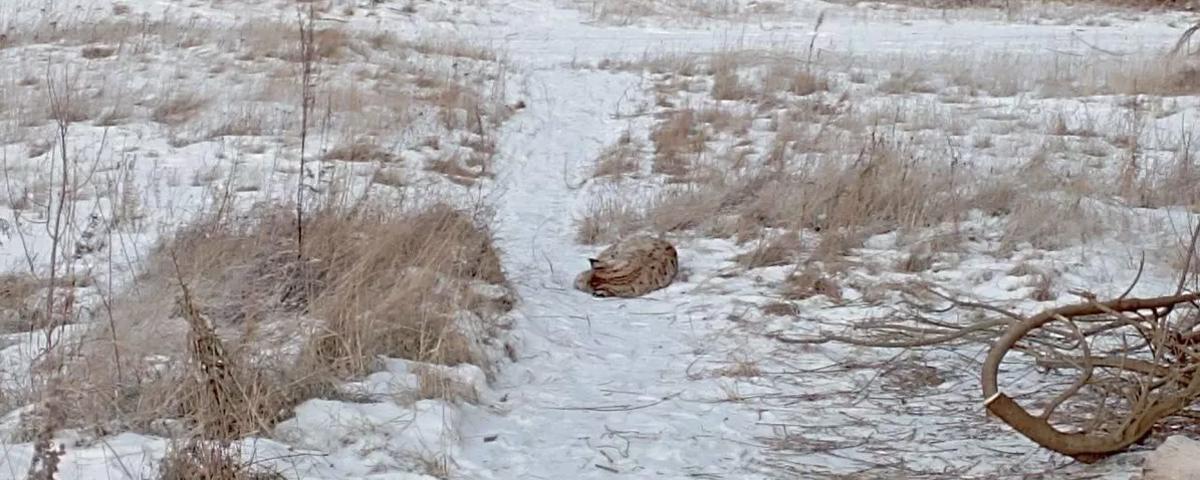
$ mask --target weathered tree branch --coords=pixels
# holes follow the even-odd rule
[[[1089,302],[1050,309],[1011,326],[1008,331],[994,343],[984,363],[981,380],[986,409],[1041,446],[1089,463],[1121,451],[1144,437],[1159,420],[1189,406],[1200,393],[1200,375],[1191,375],[1187,382],[1180,382],[1184,388],[1152,398],[1147,393],[1138,397],[1131,410],[1117,428],[1107,431],[1062,432],[1051,425],[1048,419],[1033,416],[998,388],[999,367],[1005,357],[1023,338],[1052,321],[1093,315],[1154,310],[1157,314],[1160,309],[1169,310],[1180,304],[1189,304],[1200,298],[1200,294],[1188,293],[1179,295],[1142,299],[1119,299],[1107,302]],[[1152,364],[1136,368],[1163,374],[1165,378],[1180,374],[1178,370]],[[1085,363],[1095,366],[1094,358]],[[1122,314],[1123,321],[1133,321]]]

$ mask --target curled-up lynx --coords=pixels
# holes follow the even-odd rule
[[[595,258],[589,259],[592,268],[583,272],[576,278],[575,287],[598,297],[637,297],[667,286],[673,281],[678,271],[677,253],[674,247],[666,241],[649,236],[638,236],[617,242],[603,251]]]

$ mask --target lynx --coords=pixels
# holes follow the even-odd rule
[[[583,272],[576,278],[575,287],[598,297],[637,297],[667,286],[673,281],[678,271],[677,253],[674,247],[666,241],[649,236],[638,236],[617,242],[603,251],[595,258],[590,258],[591,269]]]

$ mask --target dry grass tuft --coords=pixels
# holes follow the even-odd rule
[[[795,316],[800,313],[800,309],[795,304],[784,302],[773,302],[759,307],[760,311],[764,314],[772,316]]]
[[[318,58],[327,59],[335,59],[341,57],[344,53],[352,47],[352,37],[347,31],[339,28],[318,29],[313,34],[315,46],[315,53]]]
[[[0,275],[0,334],[12,333],[32,330],[39,323],[43,313],[41,309],[37,307],[37,299],[31,298],[41,290],[45,283],[30,275],[17,273]]]
[[[783,294],[786,299],[793,300],[802,300],[821,295],[835,302],[840,302],[842,298],[842,288],[835,278],[827,274],[818,267],[811,265],[788,277],[783,288]]]
[[[324,154],[323,159],[327,161],[334,160],[348,162],[392,162],[397,158],[390,152],[377,145],[369,139],[361,138],[348,143],[336,146]]]
[[[737,217],[736,230],[740,240],[752,239],[773,228],[795,231],[815,231],[822,237],[815,253],[842,253],[867,235],[890,231],[921,228],[957,219],[968,209],[967,202],[949,201],[956,188],[951,175],[940,160],[919,156],[902,144],[869,136],[853,158],[825,157],[789,171],[776,167],[758,168],[750,174],[730,179],[719,177],[700,184],[680,201],[660,203],[651,207],[650,217],[689,220],[676,228],[707,227],[711,232],[722,215],[713,216],[713,212]],[[781,244],[773,247],[769,260],[776,261],[783,250]],[[751,256],[743,260],[754,264],[762,264]],[[944,192],[940,196],[929,192]]]
[[[487,368],[497,348],[498,319],[512,302],[482,298],[474,289],[479,284],[503,285],[506,280],[487,228],[469,214],[439,203],[416,210],[378,204],[316,211],[304,223],[304,255],[297,255],[294,218],[286,209],[262,208],[243,220],[212,217],[186,228],[161,245],[150,258],[136,288],[113,302],[113,322],[93,332],[70,375],[80,387],[70,400],[74,411],[85,413],[71,420],[82,426],[112,430],[156,431],[167,421],[203,426],[212,421],[234,428],[230,438],[265,430],[289,416],[292,407],[305,399],[335,395],[331,387],[338,379],[371,371],[379,355],[447,365],[470,363]],[[186,285],[196,309],[211,325],[224,347],[229,380],[235,386],[214,398],[207,384],[191,380],[189,346],[182,340],[195,330],[173,304],[181,285]]]
[[[85,59],[100,59],[110,57],[117,53],[117,48],[115,47],[104,45],[92,45],[90,46],[86,46],[81,49],[81,56]]]
[[[759,240],[751,251],[737,256],[736,261],[745,268],[757,268],[784,265],[794,263],[802,245],[800,235],[794,230]]]
[[[599,156],[593,175],[595,177],[620,177],[628,175],[635,175],[641,171],[641,165],[643,145],[639,142],[634,141],[631,135],[627,130],[616,143],[606,148]]]
[[[499,58],[494,50],[486,46],[473,43],[458,37],[446,37],[442,38],[425,38],[405,45],[419,53],[430,55],[440,55],[486,61],[495,61]]]
[[[637,204],[615,196],[610,198],[602,198],[592,201],[583,217],[576,221],[576,240],[580,243],[590,245],[611,243],[629,234],[640,230],[644,223],[644,214]]]
[[[785,92],[798,96],[806,96],[817,92],[829,90],[829,83],[828,79],[808,68],[802,69],[797,67],[796,62],[779,61],[770,66],[762,81],[764,92]]]
[[[185,123],[193,119],[201,113],[204,107],[208,104],[208,100],[192,92],[170,94],[163,99],[151,110],[151,119],[157,122],[173,126]]]
[[[717,370],[715,373],[721,377],[745,378],[761,377],[762,371],[757,362],[750,359],[738,358],[732,360],[730,364]]]
[[[447,372],[433,366],[424,365],[414,369],[413,373],[418,377],[419,387],[417,394],[417,399],[440,399],[454,402],[479,403],[479,393],[474,386],[463,382]]]
[[[692,170],[689,156],[705,151],[707,136],[696,120],[696,113],[690,109],[684,109],[671,112],[666,119],[657,126],[651,134],[651,139],[655,147],[655,156],[652,167],[652,172],[674,177],[682,177],[688,175]]]
[[[714,56],[710,63],[713,81],[711,89],[711,97],[717,100],[743,100],[753,95],[753,89],[740,79],[737,59],[734,53],[723,53]]]
[[[478,179],[491,176],[491,173],[486,170],[487,162],[474,155],[468,157],[467,166],[458,154],[447,154],[437,158],[431,159],[427,162],[426,170],[442,174],[448,180],[458,185],[469,186],[474,184]],[[475,168],[466,168],[470,166]]]
[[[157,480],[282,480],[286,478],[282,473],[265,469],[260,466],[247,462],[235,448],[193,439],[172,446],[159,464]]]

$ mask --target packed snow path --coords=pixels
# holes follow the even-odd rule
[[[505,127],[500,156],[507,169],[503,172],[498,234],[508,271],[522,299],[517,322],[519,362],[505,366],[494,386],[502,414],[481,425],[466,425],[466,458],[479,464],[481,478],[516,479],[606,478],[619,471],[642,477],[714,474],[726,479],[749,473],[746,467],[754,449],[745,433],[753,430],[753,418],[728,406],[703,401],[714,396],[686,377],[689,363],[695,361],[711,327],[688,314],[683,287],[676,286],[639,300],[596,299],[570,288],[574,275],[587,266],[586,257],[595,251],[574,242],[573,212],[585,198],[571,187],[604,146],[615,141],[628,122],[613,116],[641,102],[639,76],[545,66],[530,72],[528,108]]]

